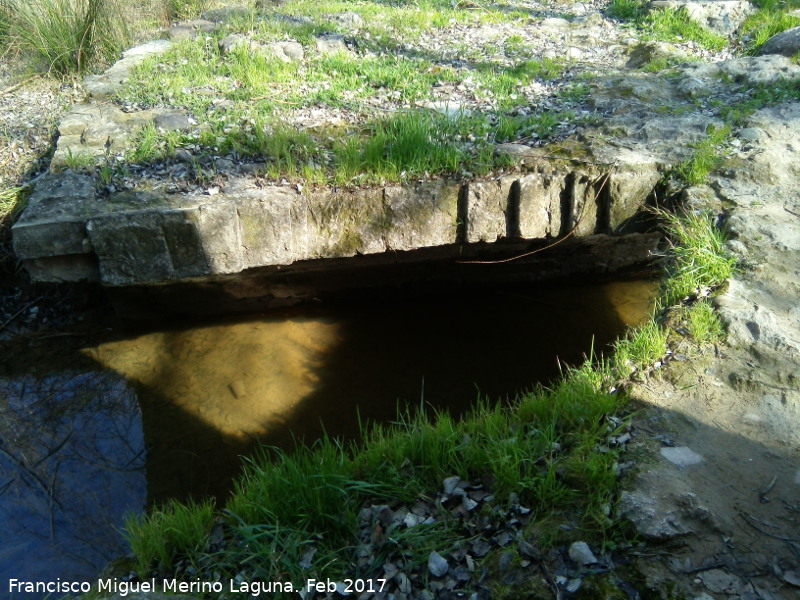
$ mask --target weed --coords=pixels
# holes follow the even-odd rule
[[[198,17],[210,4],[209,0],[164,0],[164,8],[165,16],[168,22],[178,21]]]
[[[22,192],[24,188],[18,187],[13,187],[0,190],[0,227],[5,227],[11,223],[23,208],[20,201]]]
[[[719,51],[726,47],[728,42],[725,37],[714,33],[695,22],[689,19],[688,15],[684,9],[660,9],[651,11],[639,21],[640,25],[649,35],[652,39],[671,42],[686,40],[695,42],[707,49],[713,51]]]
[[[708,344],[722,341],[725,336],[725,331],[722,323],[712,305],[707,299],[703,299],[696,302],[685,308],[681,315],[681,317],[685,324],[686,329],[697,344]]]
[[[610,17],[623,21],[636,21],[642,19],[646,12],[646,2],[642,0],[612,0],[607,11]]]
[[[668,334],[666,330],[653,319],[647,323],[633,330],[615,344],[613,356],[615,369],[622,379],[637,374],[646,373],[656,362],[663,358],[665,354]]]
[[[170,567],[178,557],[194,556],[205,548],[209,534],[215,518],[213,502],[207,501],[199,503],[191,502],[183,504],[173,500],[162,507],[153,511],[146,517],[131,515],[124,520],[124,535],[136,557],[138,562],[137,571],[143,574],[149,572],[150,565],[160,565],[162,569]]]
[[[729,126],[717,127],[710,126],[708,132],[708,137],[692,145],[693,150],[692,155],[674,170],[674,175],[687,185],[698,185],[704,183],[711,172],[720,165],[723,159],[721,148],[729,139],[731,131]]]
[[[717,288],[732,277],[736,266],[736,260],[724,246],[725,239],[721,230],[715,226],[713,220],[706,214],[690,212],[680,215],[664,212],[659,213],[665,223],[665,228],[672,246],[670,252],[671,262],[662,292],[662,302],[664,306],[670,306],[689,298],[707,295],[709,291]]]
[[[70,147],[67,150],[67,155],[65,158],[65,166],[69,169],[80,171],[93,171],[97,163],[97,157],[93,154],[86,152],[73,153]]]
[[[118,4],[111,0],[33,0],[27,3],[20,0],[9,0],[4,6],[2,19],[7,29],[7,35],[20,49],[44,62],[48,70],[60,75],[84,72],[95,63],[104,63],[113,59],[128,43],[129,37],[125,21],[121,18]]]

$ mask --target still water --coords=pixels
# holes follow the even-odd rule
[[[356,438],[360,422],[391,421],[404,406],[464,413],[480,394],[495,399],[513,398],[518,392],[558,375],[561,364],[577,364],[593,347],[599,351],[650,312],[654,284],[645,280],[543,288],[531,286],[446,295],[412,301],[308,306],[250,318],[128,336],[82,350],[86,356],[129,379],[139,397],[147,449],[148,500],[158,502],[167,498],[209,495],[225,497],[242,456],[257,442],[289,449],[299,440],[312,441],[325,434]]]
[[[600,351],[650,312],[656,285],[645,280],[603,284],[499,288],[391,302],[354,301],[297,308],[257,316],[143,332],[108,331],[100,342],[80,343],[68,333],[22,339],[0,351],[0,521],[5,524],[0,543],[0,580],[51,578],[90,581],[109,559],[127,553],[119,531],[124,514],[170,498],[213,496],[224,500],[245,456],[258,442],[290,450],[300,439],[310,443],[324,434],[357,438],[360,423],[392,421],[405,406],[464,413],[480,394],[500,401],[556,376],[563,364],[579,364],[591,350]],[[38,600],[42,595],[16,595]]]

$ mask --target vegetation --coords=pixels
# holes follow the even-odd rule
[[[724,247],[724,235],[707,214],[688,212],[680,216],[662,211],[661,215],[666,223],[666,230],[672,245],[671,251],[672,259],[669,269],[669,275],[664,283],[661,303],[665,307],[679,303],[685,299],[705,296],[722,285],[733,276],[737,261]]]
[[[728,125],[721,127],[710,127],[706,138],[692,145],[692,155],[674,170],[674,175],[681,181],[687,185],[698,185],[705,182],[709,174],[722,163],[724,145],[730,137],[731,131]]]
[[[610,16],[623,21],[629,21],[643,32],[645,39],[670,42],[685,41],[692,41],[711,51],[720,51],[728,45],[727,39],[723,36],[714,33],[690,19],[688,15],[684,9],[664,9],[648,10],[646,0],[613,0],[608,10]]]
[[[115,58],[125,47],[129,40],[128,31],[116,0],[4,0],[0,13],[0,37],[21,53],[40,61],[47,71],[60,75],[83,72],[98,63],[106,63]]]

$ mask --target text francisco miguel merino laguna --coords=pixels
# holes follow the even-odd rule
[[[230,580],[227,586],[219,581],[211,582],[198,580],[189,582],[172,579],[162,579],[159,586],[155,578],[145,581],[126,581],[109,578],[96,580],[96,592],[110,592],[124,597],[130,593],[172,592],[185,593],[220,593],[224,591],[235,593],[245,593],[257,598],[262,594],[293,592],[306,593],[322,592],[346,594],[367,592],[380,593],[386,583],[386,579],[345,579],[341,581],[308,579],[304,587],[296,586],[291,581],[250,581]],[[29,581],[9,579],[8,591],[12,593],[42,593],[51,594],[88,593],[93,589],[92,582],[64,581],[59,578],[54,581]]]

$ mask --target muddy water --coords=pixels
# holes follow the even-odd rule
[[[289,449],[300,439],[310,442],[324,434],[356,437],[360,422],[389,421],[396,417],[398,405],[464,412],[480,394],[499,399],[513,397],[517,392],[558,375],[560,362],[575,364],[593,348],[602,348],[649,313],[654,286],[651,282],[635,281],[541,289],[529,287],[444,296],[418,301],[309,307],[238,320],[130,336],[83,350],[85,356],[129,378],[139,395],[148,449],[147,469],[150,501],[206,495],[225,496],[240,462],[238,457],[249,452],[256,441]]]

